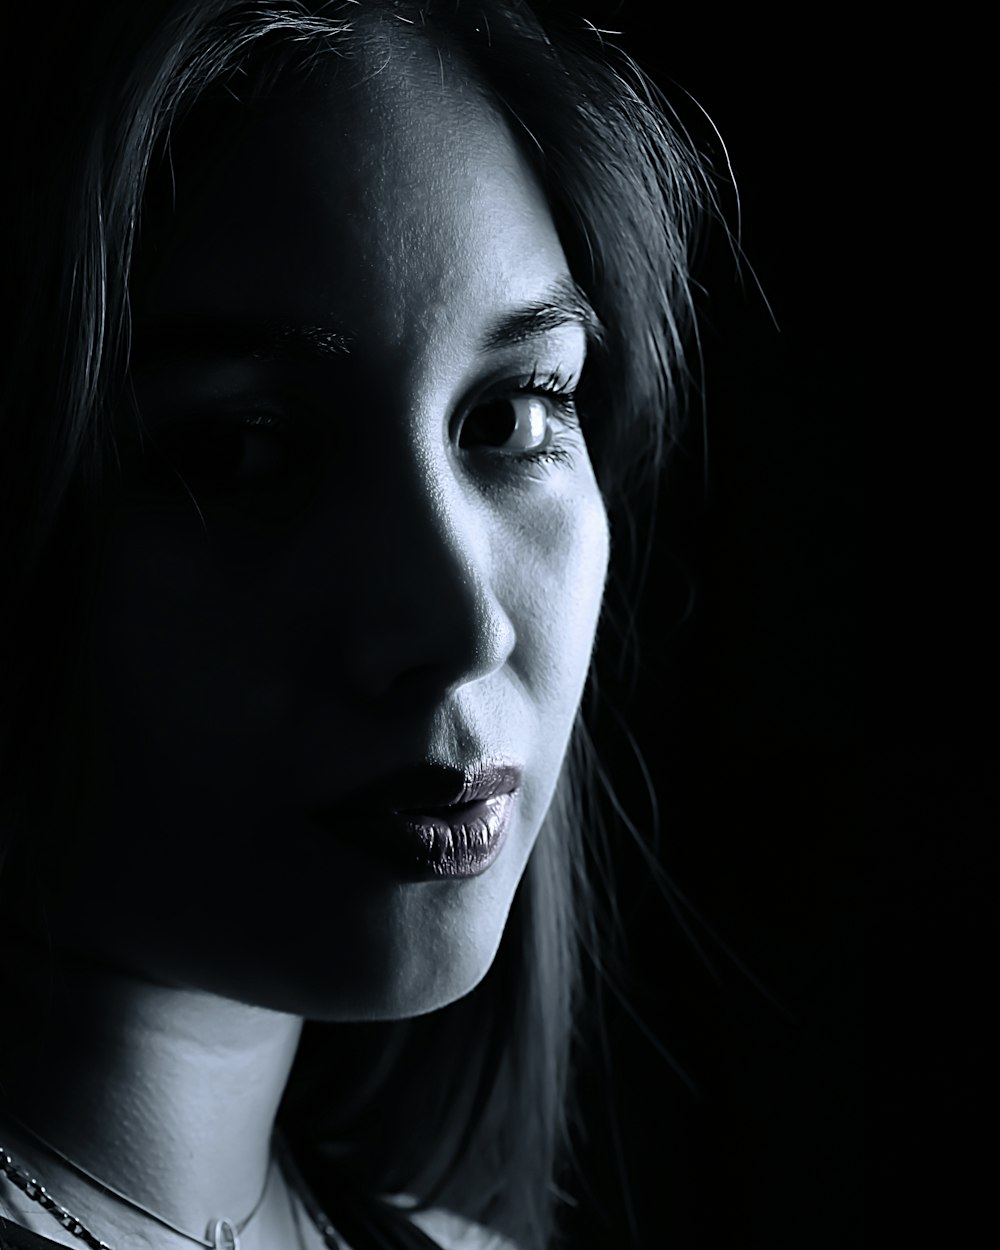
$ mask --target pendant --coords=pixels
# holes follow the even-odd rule
[[[217,1219],[211,1227],[209,1231],[214,1250],[240,1250],[240,1243],[238,1233],[232,1222],[226,1219]]]

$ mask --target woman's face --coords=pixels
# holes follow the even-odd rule
[[[125,487],[111,514],[92,631],[96,740],[107,770],[80,832],[64,899],[48,915],[68,942],[155,979],[321,1019],[391,1018],[426,1012],[468,992],[487,971],[557,782],[591,658],[609,555],[606,516],[581,434],[556,399],[517,392],[546,381],[570,391],[580,376],[587,344],[563,252],[541,190],[501,114],[443,67],[430,44],[415,37],[386,56],[366,53],[352,78],[270,102],[210,161],[186,159],[182,138],[175,149],[176,215],[145,237],[134,307],[134,402],[160,457],[125,459]],[[492,862],[464,861],[421,873],[389,854],[382,807],[427,805],[426,798],[379,797],[378,779],[427,762],[469,772],[484,762],[509,766],[506,836]],[[360,813],[316,819],[376,783]]]

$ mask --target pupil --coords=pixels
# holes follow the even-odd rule
[[[512,404],[507,399],[497,399],[481,405],[474,423],[478,435],[485,441],[493,443],[504,443],[509,439],[515,424]]]

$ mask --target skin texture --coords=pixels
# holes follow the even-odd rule
[[[7,1098],[36,1129],[111,1182],[192,1231],[223,1210],[239,1218],[254,1205],[265,1175],[270,1130],[304,1019],[393,1019],[434,1010],[470,991],[491,966],[515,891],[553,795],[588,671],[608,565],[608,524],[581,433],[548,409],[567,459],[554,463],[518,463],[525,430],[496,445],[468,436],[478,403],[553,370],[572,386],[583,368],[586,335],[577,324],[488,351],[480,341],[497,318],[541,299],[569,270],[542,194],[504,118],[419,39],[391,40],[337,80],[260,108],[209,165],[176,145],[177,215],[145,236],[136,301],[135,404],[154,439],[179,420],[224,411],[282,412],[314,438],[294,490],[229,499],[151,484],[127,457],[123,494],[111,504],[90,636],[99,776],[93,802],[53,873],[25,890],[21,971],[9,976],[9,996],[29,1026],[2,1058]],[[309,812],[398,767],[427,759],[459,765],[483,756],[524,767],[507,841],[496,863],[475,879],[408,883],[310,822]],[[205,317],[345,328],[351,351],[311,360],[184,353],[155,337],[164,317]],[[74,1211],[123,1238],[147,1227],[22,1139],[21,1154]],[[294,1243],[283,1185],[272,1182],[271,1197],[244,1239],[244,1250]],[[284,453],[263,434],[252,434],[247,463],[270,468]],[[150,1245],[189,1245],[158,1228]],[[39,1211],[35,1228],[55,1237],[57,1226]]]

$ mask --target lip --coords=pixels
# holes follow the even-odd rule
[[[478,764],[466,768],[421,764],[398,770],[354,791],[332,807],[313,813],[315,822],[393,870],[396,875],[409,880],[459,879],[477,876],[486,871],[497,858],[505,841],[524,770],[515,764]]]

